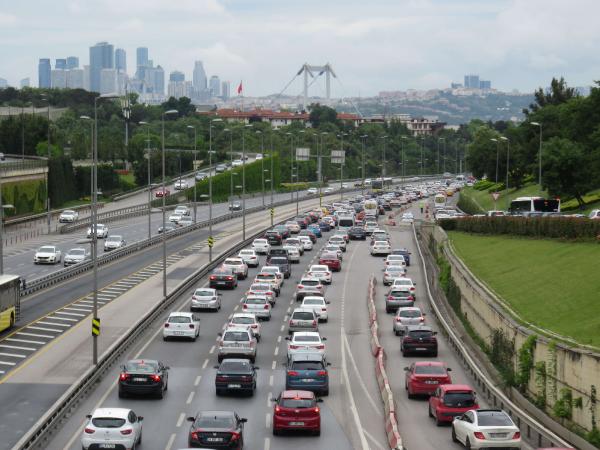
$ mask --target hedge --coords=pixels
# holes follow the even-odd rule
[[[44,179],[30,180],[23,181],[2,183],[2,205],[12,204],[15,208],[5,208],[4,213],[4,217],[18,216],[28,214],[33,214],[40,213],[45,211],[46,193],[46,184]]]
[[[474,233],[494,235],[508,235],[566,240],[590,241],[600,239],[600,220],[593,220],[585,218],[555,217],[528,218],[524,217],[466,217],[458,219],[442,219],[437,222],[445,230],[453,230]]]

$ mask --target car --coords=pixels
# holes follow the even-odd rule
[[[174,209],[174,213],[179,215],[182,216],[190,216],[190,210],[188,206],[184,205],[179,205]]]
[[[325,221],[322,220],[318,222],[319,230],[320,228],[321,232],[328,232],[331,230],[332,226],[331,224]]]
[[[410,257],[411,253],[408,249],[404,248],[399,248],[397,249],[393,249],[391,253],[391,255],[401,255],[403,256],[406,263],[406,266],[410,266]]]
[[[358,226],[354,226],[348,231],[348,235],[350,240],[366,240],[367,234],[364,228]]]
[[[291,275],[291,266],[289,261],[287,257],[283,256],[269,256],[268,261],[269,266],[275,266],[279,268],[281,273],[283,274],[284,278],[289,278]]]
[[[388,241],[375,241],[371,247],[370,252],[372,256],[387,255],[391,252],[391,247]]]
[[[393,284],[394,279],[399,278],[405,277],[406,273],[406,268],[403,266],[390,265],[382,269],[384,273],[383,274],[382,282],[384,286],[388,286]]]
[[[134,448],[137,444],[141,443],[142,435],[142,428],[143,416],[137,416],[133,410],[125,408],[98,408],[91,414],[86,416],[81,442],[82,450],[103,449],[101,448],[128,449]]]
[[[334,253],[336,254],[338,259],[343,260],[343,252],[341,248],[337,245],[332,243],[327,243],[326,245],[322,247],[321,251],[322,255],[324,253]]]
[[[304,251],[311,251],[313,248],[313,243],[310,237],[309,236],[299,235],[298,238],[301,243],[303,247]]]
[[[271,310],[272,306],[271,304],[265,295],[249,294],[244,298],[242,302],[242,306],[243,312],[247,313],[251,313],[255,314],[258,319],[269,321],[271,318]]]
[[[388,254],[384,262],[384,267],[391,266],[401,266],[406,267],[406,262],[403,255],[396,255]]]
[[[106,225],[98,223],[96,226],[96,235],[98,239],[106,238],[108,235],[108,228]],[[87,237],[88,239],[92,238],[92,227],[88,227],[87,232]]]
[[[317,353],[325,357],[325,344],[326,338],[320,336],[318,332],[296,332],[285,338],[288,342],[287,355],[288,361],[294,353],[307,351]]]
[[[294,263],[299,263],[301,258],[300,251],[297,246],[293,245],[285,245],[282,247],[288,251],[288,256],[289,262]]]
[[[282,245],[283,237],[278,231],[274,230],[270,230],[265,233],[265,238],[270,246],[277,246]]]
[[[269,260],[269,258],[277,256],[281,256],[285,257],[289,259],[289,249],[284,247],[282,248],[271,248],[267,256],[267,264]]]
[[[350,240],[349,234],[347,230],[341,229],[340,230],[336,230],[333,235],[333,237],[342,237],[344,240],[346,244],[348,244]]]
[[[400,289],[396,289],[392,287],[385,296],[385,300],[386,312],[388,313],[396,311],[400,308],[409,307],[413,307],[415,299],[410,293],[404,290]],[[394,332],[396,329],[394,326]]]
[[[472,409],[462,415],[455,418],[452,422],[452,441],[463,444],[466,448],[475,449],[492,448],[521,449],[521,434],[519,429],[514,423],[509,415],[501,409]]]
[[[374,230],[371,234],[371,245],[373,245],[375,241],[386,241],[389,243],[390,238],[389,237],[388,233],[386,231],[377,229],[378,230]]]
[[[294,295],[294,299],[301,302],[306,295],[316,295],[323,296],[325,290],[324,286],[318,278],[314,278],[305,276],[300,279],[296,287]]]
[[[332,272],[339,272],[342,268],[342,264],[341,260],[336,253],[329,252],[325,252],[320,255],[319,261],[319,265],[324,265],[328,267]]]
[[[442,384],[437,386],[434,392],[429,399],[428,412],[430,417],[434,418],[436,425],[440,426],[444,423],[451,423],[455,417],[460,416],[470,410],[479,409],[475,391],[470,386],[462,384]]]
[[[291,235],[291,233],[289,229],[284,225],[277,225],[273,227],[272,230],[279,232],[279,233],[282,237],[282,239],[286,239],[290,237]]]
[[[227,269],[231,269],[233,273],[237,276],[238,279],[246,279],[248,275],[248,267],[242,258],[238,257],[230,257],[223,260],[222,267]]]
[[[231,164],[232,167],[238,167],[243,165],[244,163],[242,159],[236,159],[232,161]]]
[[[223,164],[218,164],[215,168],[215,173],[222,173],[226,171],[227,169],[227,165]]]
[[[244,326],[240,327],[237,326],[233,327],[228,327],[221,333],[219,333],[218,348],[218,354],[217,356],[219,364],[225,357],[235,357],[248,358],[253,363],[255,362],[257,349],[257,341],[252,331],[249,331],[247,327]]]
[[[328,187],[323,190],[324,195],[325,194],[329,194],[333,192],[334,192],[334,188],[330,187]]]
[[[402,338],[401,343],[401,351],[403,356],[406,356],[412,353],[427,353],[436,358],[438,351],[438,345],[436,336],[437,332],[433,331],[431,327],[423,325],[408,325]]]
[[[58,247],[51,245],[41,247],[35,252],[33,260],[34,264],[57,264],[61,262],[62,258],[62,252]]]
[[[588,218],[591,219],[597,220],[600,219],[600,209],[594,209],[589,213]]]
[[[187,181],[180,179],[175,182],[174,187],[175,190],[184,190],[188,188],[188,184]]]
[[[339,236],[333,235],[335,236],[330,237],[328,241],[328,245],[329,244],[337,245],[343,251],[341,252],[346,252],[347,248],[347,243],[345,239],[341,236],[337,235]]]
[[[63,210],[59,216],[59,223],[71,223],[78,219],[78,212],[74,210]]]
[[[178,213],[174,212],[175,213],[170,214],[168,218],[168,221],[174,224],[177,224],[182,217],[182,215]]]
[[[306,231],[313,233],[313,235],[317,238],[321,238],[322,236],[322,232],[321,227],[317,224],[312,224],[308,226]]]
[[[299,224],[295,221],[286,221],[284,225],[289,231],[289,232],[293,234],[297,234],[299,233],[301,228]]]
[[[409,212],[407,212],[402,214],[401,219],[400,221],[403,223],[413,223],[414,221],[414,217],[413,213]]]
[[[161,198],[166,197],[170,195],[170,193],[169,189],[165,188],[158,188],[155,192],[155,198]]]
[[[207,178],[208,178],[208,174],[205,172],[196,172],[195,176],[195,180],[197,181],[201,181]]]
[[[209,278],[209,287],[214,288],[224,288],[235,289],[238,284],[238,279],[236,275],[231,268],[227,268],[220,266],[213,270]]]
[[[181,216],[177,223],[177,226],[180,227],[184,227],[189,226],[193,224],[193,220],[191,217],[187,216]]]
[[[104,243],[104,251],[106,252],[117,249],[123,248],[126,244],[126,243],[123,237],[119,235],[112,235],[107,237]]]
[[[150,359],[137,359],[128,361],[121,368],[118,380],[118,398],[125,398],[130,395],[151,395],[156,397],[162,399],[168,388],[168,375],[169,367],[159,361]]]
[[[314,187],[312,187],[307,189],[307,195],[316,195],[318,193],[318,189]]]
[[[5,159],[5,154],[1,152],[0,153],[0,161],[4,161]]]
[[[301,352],[291,355],[287,362],[285,388],[287,390],[296,389],[312,391],[323,396],[329,395],[329,376],[328,367],[330,365],[321,354],[312,352]]]
[[[374,231],[378,229],[378,225],[377,222],[373,221],[366,221],[365,224],[364,228],[367,235],[371,235],[373,232]]]
[[[190,306],[191,311],[203,310],[208,310],[219,311],[221,307],[221,299],[219,298],[222,294],[218,293],[216,289],[212,288],[197,288],[192,295]]]
[[[257,342],[260,342],[261,334],[261,324],[254,313],[234,313],[229,322],[228,327],[245,328],[251,331]]]
[[[299,331],[318,331],[318,317],[312,308],[296,308],[292,313],[289,319],[288,324],[288,334]]]
[[[271,247],[267,239],[260,238],[254,240],[251,246],[254,251],[258,254],[268,254],[271,248]]]
[[[316,436],[319,436],[321,432],[321,426],[320,409],[318,405],[322,400],[316,398],[314,393],[310,391],[296,390],[285,390],[276,398],[272,399],[274,406],[272,417],[272,425],[273,435],[277,436],[286,431],[307,431]]]
[[[238,257],[242,259],[247,266],[252,267],[258,267],[259,263],[260,262],[255,250],[251,249],[243,249],[238,253]]]
[[[245,295],[263,295],[267,297],[267,298],[273,307],[276,302],[276,294],[272,287],[270,283],[253,283],[250,287],[246,292]]]
[[[300,308],[314,309],[313,310],[318,317],[320,322],[328,322],[328,310],[327,305],[331,303],[323,298],[325,297],[319,296],[308,295],[304,297]]]
[[[186,338],[195,341],[199,335],[200,329],[200,319],[197,315],[190,312],[171,312],[164,324],[163,329],[163,340],[166,341],[171,338]]]
[[[446,367],[445,363],[437,361],[418,361],[404,368],[405,374],[405,389],[409,398],[413,398],[417,395],[433,395],[438,386],[453,383],[450,374],[451,368]]]
[[[408,292],[416,299],[416,283],[412,281],[412,279],[407,277],[398,278],[394,279],[392,283],[392,287],[401,290]]]
[[[311,265],[309,269],[306,274],[309,277],[318,279],[324,284],[328,284],[328,285],[332,283],[332,273],[328,266],[318,264],[320,265]]]
[[[261,268],[261,273],[271,273],[275,275],[278,283],[280,289],[283,285],[285,280],[284,274],[282,272],[280,267],[278,266],[277,266],[266,265]]]
[[[237,413],[230,411],[202,411],[193,416],[186,418],[191,424],[188,436],[188,447],[200,447],[206,450],[213,449],[242,450],[244,446],[244,438],[243,434],[244,426],[248,419],[244,418],[240,418]]]
[[[298,250],[301,256],[304,254],[304,246],[300,240],[301,239],[295,238],[287,238],[284,242],[284,247],[291,246],[295,246]]]
[[[281,289],[281,282],[275,273],[269,272],[260,272],[255,276],[254,283],[268,283],[277,296],[279,296]]]
[[[229,205],[229,210],[232,211],[241,211],[242,209],[242,202],[237,200],[236,201],[232,201]]]
[[[256,390],[257,380],[257,375],[256,370],[259,368],[255,366],[247,359],[237,358],[225,358],[220,364],[213,367],[218,370],[215,375],[215,390],[217,397],[226,393],[243,393],[252,396]]]
[[[164,230],[167,233],[176,229],[176,225],[172,223],[166,223],[164,227],[162,226],[159,227],[157,231],[158,231],[158,234],[162,234]]]
[[[76,264],[89,260],[91,256],[89,252],[84,248],[74,248],[69,250],[65,255],[63,261],[64,267]]]
[[[256,161],[261,160],[263,159],[263,155],[259,153],[257,153],[255,157],[255,159]]]

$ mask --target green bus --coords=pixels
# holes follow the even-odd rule
[[[20,290],[21,280],[19,276],[13,275],[0,275],[0,332],[13,326],[19,317],[20,307]]]

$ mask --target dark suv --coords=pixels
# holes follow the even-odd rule
[[[279,232],[271,230],[266,232],[264,237],[267,239],[269,244],[272,245],[281,245],[282,243],[283,238],[281,234]]]
[[[418,325],[410,326],[409,324],[401,341],[401,351],[404,357],[411,353],[429,353],[432,357],[437,357],[438,351],[438,345],[436,336],[437,332],[433,331],[430,326]]]
[[[277,266],[283,274],[285,278],[289,278],[291,274],[291,266],[289,261],[286,256],[282,256],[276,255],[278,256],[269,256],[267,260],[267,264],[271,266]]]
[[[367,234],[363,227],[359,227],[355,226],[356,227],[352,227],[348,232],[348,235],[351,240],[366,240]]]

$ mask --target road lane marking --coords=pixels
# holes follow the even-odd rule
[[[271,428],[270,427],[271,418],[271,414],[270,413],[266,413],[266,417],[265,424],[267,429]]]
[[[56,326],[63,327],[67,328],[71,326],[67,324],[49,322],[43,321],[37,321],[36,323],[38,324]],[[27,328],[32,328],[32,326],[27,326]],[[51,319],[53,318],[49,318],[47,319]],[[61,332],[63,331],[61,330],[60,330]]]
[[[194,385],[195,387],[199,385],[202,377],[202,375],[198,375],[195,380],[194,383]]]
[[[17,332],[16,335],[22,335],[26,336],[42,338],[52,339],[56,336],[45,335],[33,333],[25,332],[19,331],[21,332]]]
[[[216,347],[215,346],[214,344],[209,351],[209,354],[213,354]]]
[[[11,362],[0,361],[0,365],[15,366],[16,364],[17,363]]]
[[[267,396],[267,408],[270,408],[271,406],[271,399],[273,396],[272,392],[269,392]]]
[[[176,426],[177,428],[181,427],[182,424],[185,419],[186,415],[185,413],[181,413],[177,421]]]
[[[367,432],[367,430],[363,430],[363,431],[368,439],[375,444],[375,448],[380,448],[382,449],[387,447],[387,445],[382,445],[374,436]]]
[[[272,362],[272,370],[275,370],[276,366],[276,362],[274,359]]]
[[[269,386],[273,386],[274,379],[273,375],[270,375],[269,380]]]
[[[265,437],[265,439],[264,450],[270,450],[270,439],[269,437]]]
[[[46,344],[46,341],[36,341],[24,339],[12,338],[6,338],[5,341],[16,342],[20,343],[33,344],[42,345]]]
[[[205,369],[207,366],[209,362],[209,361],[208,357],[207,360],[206,358],[202,366],[202,369]]]
[[[87,314],[73,313],[62,311],[56,311],[55,314],[59,314],[71,316],[81,317],[85,317],[86,315]]]
[[[4,356],[11,357],[19,358],[21,359],[26,358],[26,355],[17,354],[7,353],[1,353],[0,351],[0,356]]]
[[[274,356],[277,356],[279,352],[279,347],[275,347],[274,354]]]
[[[187,406],[188,405],[191,404],[192,401],[195,395],[195,391],[191,391],[186,401]]]
[[[277,339],[277,342],[280,343],[282,339],[282,337],[280,334]]]
[[[281,325],[280,331],[283,332],[285,328],[285,325]]]
[[[48,317],[48,319],[57,320],[62,320],[72,322],[79,322],[79,320],[68,317],[67,317],[51,316],[53,317]]]
[[[171,450],[173,444],[176,438],[176,434],[171,434],[170,438],[169,439],[165,448],[165,450]]]

